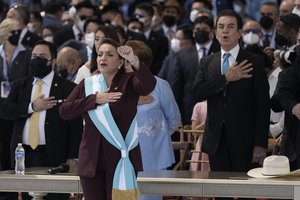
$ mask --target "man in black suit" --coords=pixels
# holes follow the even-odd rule
[[[209,155],[210,166],[212,171],[230,171],[245,172],[251,169],[254,163],[262,164],[265,157],[268,140],[270,112],[269,99],[269,89],[267,77],[264,68],[264,63],[263,59],[240,48],[239,44],[239,40],[242,34],[242,19],[236,12],[229,10],[224,10],[219,15],[216,22],[216,36],[221,46],[221,51],[206,57],[201,60],[193,87],[193,93],[197,101],[207,100],[208,107],[202,150]]]
[[[8,97],[4,103],[2,110],[5,117],[10,120],[14,120],[14,126],[11,143],[11,152],[12,162],[14,159],[14,151],[18,143],[22,143],[25,150],[25,167],[50,167],[57,166],[62,163],[67,163],[74,166],[74,158],[78,158],[78,153],[83,127],[82,119],[78,118],[72,121],[66,121],[60,118],[58,109],[60,105],[67,97],[76,85],[72,82],[65,80],[55,75],[53,69],[55,65],[57,52],[53,44],[46,41],[38,41],[34,47],[32,53],[30,66],[33,77],[31,76],[17,80],[12,84],[12,88]],[[37,123],[33,123],[34,117],[38,115]],[[40,94],[35,98],[36,92],[40,89]],[[36,135],[32,135],[33,130],[37,130]],[[54,197],[51,199],[58,199],[58,197]],[[64,197],[61,199],[68,199]]]
[[[86,0],[81,2],[76,5],[75,4],[76,12],[76,13],[74,17],[74,24],[72,25],[67,25],[63,27],[54,34],[54,38],[53,39],[54,43],[58,49],[63,43],[64,43],[71,39],[74,39],[78,41],[83,41],[84,33],[84,26],[85,20],[89,17],[93,16],[95,11],[94,10],[94,6],[90,3],[91,2]]]
[[[30,18],[30,14],[27,7],[17,4],[12,7],[9,10],[7,14],[6,18],[10,18],[15,19],[19,22],[20,28],[22,31],[20,35],[19,44],[21,44],[28,48],[32,49],[34,45],[37,41],[41,40],[42,38],[37,35],[36,34],[29,31],[27,27],[27,25],[29,22]]]
[[[193,30],[193,36],[195,40],[196,44],[186,51],[179,53],[177,63],[175,66],[173,78],[170,84],[181,113],[183,125],[187,125],[191,124],[191,119],[193,108],[196,102],[193,100],[192,93],[193,93],[192,88],[195,79],[194,78],[197,72],[197,68],[200,62],[200,59],[206,56],[214,53],[220,50],[220,46],[218,42],[214,37],[214,24],[213,19],[206,16],[201,16],[196,19],[194,23]]]
[[[152,18],[154,14],[154,11],[152,6],[151,3],[141,3],[136,6],[134,13],[135,17],[137,18],[143,23],[144,27],[144,34],[146,38],[146,42],[147,44],[151,49],[153,53],[153,61],[151,66],[150,67],[151,72],[155,75],[157,75],[160,70],[162,66],[162,64],[165,58],[168,54],[169,49],[168,46],[168,39],[164,36],[157,32],[152,30],[151,27]]]

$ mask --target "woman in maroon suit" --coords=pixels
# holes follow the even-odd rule
[[[121,151],[111,144],[104,135],[103,131],[99,131],[98,127],[99,123],[95,123],[90,113],[99,108],[105,105],[109,105],[112,116],[124,140],[129,132],[136,113],[138,100],[140,95],[148,95],[154,88],[156,83],[155,79],[147,67],[144,66],[133,53],[132,48],[125,46],[119,47],[119,44],[112,40],[108,39],[103,39],[100,46],[97,59],[98,69],[101,75],[96,75],[90,78],[103,75],[107,88],[107,90],[88,94],[86,84],[87,80],[81,82],[73,91],[60,108],[60,114],[65,120],[69,120],[79,116],[83,117],[85,121],[85,128],[80,147],[79,156],[78,170],[84,195],[86,200],[108,200],[112,199],[112,191],[114,174],[117,169],[117,165],[121,157],[124,158],[124,151]],[[142,170],[141,153],[138,145],[128,152],[135,174]],[[124,62],[129,62],[133,67],[134,71],[130,73],[126,72]],[[93,87],[98,84],[94,82]]]

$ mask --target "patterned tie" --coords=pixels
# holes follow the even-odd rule
[[[33,150],[38,146],[39,130],[39,118],[40,112],[33,112],[30,118],[29,131],[29,144]],[[41,80],[37,80],[35,84],[37,85],[36,90],[34,95],[33,100],[36,100],[41,94],[42,96],[42,87],[43,81]]]
[[[230,53],[225,53],[223,56],[222,70],[222,74],[224,74],[228,71],[229,65],[229,61]]]
[[[271,46],[270,45],[270,35],[269,34],[265,34],[263,42],[263,47]]]
[[[168,40],[171,41],[174,36],[173,30],[172,29],[168,29],[167,34]]]

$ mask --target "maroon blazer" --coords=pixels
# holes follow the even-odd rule
[[[87,112],[96,108],[96,95],[85,96],[84,81],[82,81],[73,91],[66,100],[60,107],[60,114],[63,119],[68,120],[81,116],[85,119],[85,127],[80,146],[79,155],[78,171],[77,172],[79,176],[92,177],[96,174],[96,169],[101,169],[113,175],[118,162],[121,157],[120,151],[110,144],[101,134],[91,120]],[[125,138],[126,134],[137,111],[137,105],[140,95],[147,95],[155,88],[156,81],[149,69],[142,65],[138,71],[131,73],[126,73],[118,72],[113,79],[110,89],[111,92],[120,92],[124,95],[117,102],[109,104],[113,117],[123,136]],[[129,156],[134,168],[136,172],[142,170],[142,162],[141,158],[140,147],[138,146],[131,150]]]

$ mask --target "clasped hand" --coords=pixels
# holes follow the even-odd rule
[[[42,96],[37,97],[37,99],[35,99],[32,103],[32,107],[35,112],[39,112],[45,110],[50,109],[57,105],[57,101],[53,99],[55,99],[56,98],[52,96],[47,98],[44,98],[44,95],[40,95]]]
[[[236,81],[244,78],[248,78],[252,77],[252,75],[247,73],[253,70],[253,68],[249,66],[252,66],[252,63],[248,63],[248,62],[249,61],[245,60],[238,64],[237,62],[236,62],[229,67],[227,73],[225,75],[227,83],[234,81]]]
[[[122,94],[121,92],[108,92],[109,89],[104,92],[100,92],[96,93],[96,104],[103,104],[113,102],[115,102],[121,98]]]

